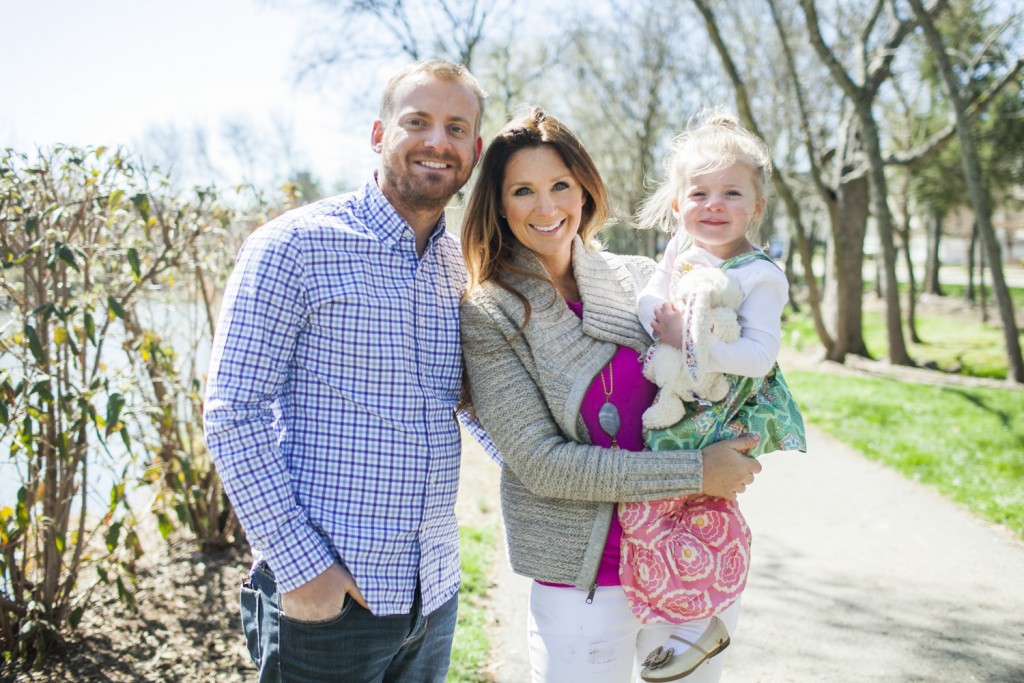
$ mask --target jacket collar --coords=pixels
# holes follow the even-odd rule
[[[572,242],[572,261],[573,271],[583,302],[582,333],[596,339],[630,347],[642,353],[653,343],[636,316],[637,283],[622,259],[595,246],[586,246],[578,235]],[[520,268],[544,277],[544,281],[532,277],[514,276],[514,286],[536,305],[544,306],[556,295],[547,280],[548,275],[541,261],[531,250],[517,243],[513,250],[513,263]]]

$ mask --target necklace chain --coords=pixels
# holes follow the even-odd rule
[[[613,368],[611,362],[608,366],[608,382],[606,386],[604,372],[603,368],[600,375],[602,391],[603,391],[606,402],[610,402],[611,397],[614,390],[614,381]]]

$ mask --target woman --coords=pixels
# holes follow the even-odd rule
[[[654,398],[656,388],[642,377],[640,358],[652,342],[636,317],[635,297],[655,268],[649,259],[606,254],[591,242],[608,215],[606,192],[598,170],[578,139],[559,121],[536,108],[505,126],[488,148],[462,224],[463,251],[471,281],[462,308],[462,337],[469,397],[478,418],[502,453],[502,506],[511,564],[515,572],[531,577],[530,645],[533,681],[587,680],[626,683],[642,657],[663,641],[672,625],[642,624],[631,612],[618,579],[620,527],[614,513],[615,503],[702,493],[732,499],[750,483],[761,465],[740,453],[757,443],[753,435],[715,444],[700,451],[643,451],[640,416]],[[717,681],[717,674],[704,667],[689,678],[693,681]]]

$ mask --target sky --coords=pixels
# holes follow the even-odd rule
[[[296,159],[329,184],[342,179],[361,179],[377,164],[368,142],[374,111],[365,104],[346,112],[346,99],[335,93],[333,104],[311,85],[295,86],[296,47],[303,38],[303,17],[293,9],[259,0],[0,0],[1,54],[6,66],[0,98],[0,146],[30,153],[39,145],[65,144],[143,147],[148,133],[171,125],[184,133],[201,126],[216,136],[224,120],[243,117],[269,132],[274,119],[286,122],[293,131]]]

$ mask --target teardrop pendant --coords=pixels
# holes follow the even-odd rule
[[[599,408],[598,419],[599,425],[604,432],[614,440],[618,433],[621,427],[621,420],[619,412],[616,406],[610,402],[606,402]]]

